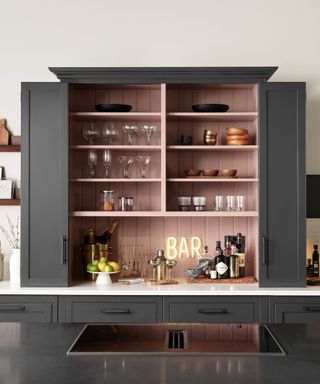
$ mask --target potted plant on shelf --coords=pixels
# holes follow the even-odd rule
[[[0,230],[2,234],[9,244],[11,248],[11,253],[9,263],[10,283],[14,285],[20,285],[20,217],[18,216],[16,220],[16,224],[14,224],[10,217],[7,214],[6,216],[8,224],[8,227],[6,228],[0,224]]]

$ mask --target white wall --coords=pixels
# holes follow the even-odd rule
[[[54,0],[0,0],[1,21],[0,26],[0,116],[7,117],[11,130],[16,134],[20,134],[20,81],[56,81],[55,76],[48,71],[47,66],[260,66],[276,65],[280,68],[273,77],[273,81],[306,81],[308,94],[307,115],[307,173],[320,173],[320,153],[319,149],[320,135],[320,25],[319,21],[320,0],[197,0]],[[6,167],[8,178],[19,178],[19,165],[16,154],[0,154],[0,164]],[[0,223],[4,222],[4,211],[16,216],[18,208],[0,207]]]

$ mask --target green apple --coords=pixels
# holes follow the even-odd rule
[[[92,263],[94,265],[98,265],[99,261],[100,260],[93,260]]]
[[[87,264],[87,270],[91,272],[99,272],[99,270],[98,266],[92,263],[88,263],[90,264]]]
[[[105,257],[101,257],[99,260],[99,262],[103,262],[102,263],[107,261],[107,258]]]
[[[108,264],[105,266],[105,270],[103,271],[108,272],[112,272],[113,270],[112,266]]]

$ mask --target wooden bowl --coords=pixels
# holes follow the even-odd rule
[[[201,172],[201,170],[191,169],[187,169],[189,170],[185,170],[185,172],[186,176],[200,176]]]
[[[237,174],[237,170],[235,169],[221,169],[220,172],[221,176],[228,177],[233,177]]]
[[[230,128],[226,128],[227,134],[248,134],[248,130],[247,129],[232,127],[228,127]]]
[[[219,172],[219,170],[213,169],[204,169],[206,170],[202,170],[203,175],[206,176],[217,176]]]
[[[204,135],[203,143],[206,145],[215,145],[217,141],[216,138],[212,137],[211,139],[211,137],[209,138],[205,136]]]

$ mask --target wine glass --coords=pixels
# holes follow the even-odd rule
[[[114,124],[113,122],[109,122],[105,124],[102,132],[103,136],[107,142],[108,145],[110,145],[118,139],[119,136],[119,132],[116,128],[115,130]]]
[[[166,265],[168,269],[168,279],[166,279],[170,282],[174,281],[173,280],[173,277],[172,270],[175,265],[176,267],[177,261],[175,260],[168,260],[167,258],[166,263]]]
[[[88,155],[88,163],[90,170],[90,176],[93,177],[95,176],[95,168],[97,165],[97,154],[96,150],[89,150]]]
[[[134,162],[134,158],[130,156],[118,156],[118,160],[120,163],[122,167],[122,171],[124,179],[125,178],[129,178],[129,171],[128,173],[129,168]]]
[[[128,145],[132,145],[133,143],[133,138],[136,133],[138,129],[139,128],[135,125],[126,125],[124,126],[123,127],[123,132],[127,134],[128,136]]]
[[[157,259],[148,260],[148,264],[153,268],[152,273],[152,279],[149,281],[153,282],[156,282],[157,280],[157,268],[160,264],[161,260],[159,258],[155,258]]]
[[[155,125],[144,125],[142,128],[143,131],[146,132],[147,136],[147,144],[150,145],[151,136],[156,132],[157,128]]]
[[[105,176],[106,178],[110,177],[110,170],[112,157],[111,155],[111,151],[109,149],[105,149],[103,152],[103,164],[105,168]]]
[[[138,163],[140,163],[141,169],[141,178],[146,178],[146,169],[150,163],[151,159],[151,157],[149,156],[136,156],[135,158]]]
[[[99,128],[96,127],[95,128],[93,123],[90,124],[92,125],[85,125],[83,129],[83,137],[88,141],[90,145],[94,144],[97,139],[99,139],[100,135],[100,131]]]

